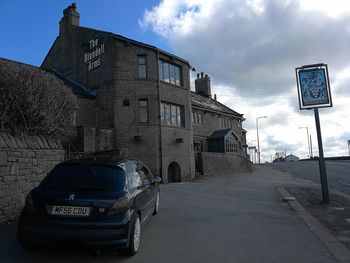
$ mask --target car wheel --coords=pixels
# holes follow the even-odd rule
[[[159,210],[160,196],[159,190],[158,189],[156,196],[155,206],[153,214],[154,215],[158,214]]]
[[[133,225],[130,239],[128,247],[124,250],[122,252],[123,254],[128,256],[132,256],[136,254],[139,248],[141,237],[141,224],[140,217],[138,214],[136,218],[134,221]]]

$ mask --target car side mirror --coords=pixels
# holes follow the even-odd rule
[[[162,179],[160,178],[162,177],[156,176],[154,178],[154,184],[158,184],[161,183]]]
[[[144,179],[142,183],[143,187],[146,188],[150,186],[150,183],[148,179]]]

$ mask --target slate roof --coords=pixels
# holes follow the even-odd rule
[[[190,67],[190,63],[187,60],[182,58],[163,50],[158,48],[155,46],[151,45],[138,41],[110,32],[96,29],[85,27],[79,26],[79,29],[91,31],[95,31],[99,33],[108,34],[112,36],[112,37],[121,41],[125,43],[123,44],[126,45],[126,46],[132,44],[143,47],[149,49],[153,50],[158,51],[174,59],[176,59],[185,63],[189,65]]]
[[[208,138],[209,140],[222,138],[226,136],[229,132],[232,132],[232,130],[228,128],[229,129],[224,129],[216,130],[209,135]]]
[[[191,92],[191,102],[192,106],[194,106],[200,108],[204,110],[213,111],[219,113],[223,113],[231,115],[235,115],[237,117],[243,118],[243,114],[238,113],[217,101],[213,99],[202,96],[194,92]]]
[[[54,69],[50,71],[58,78],[62,80],[65,84],[67,86],[71,88],[73,93],[77,96],[81,98],[91,99],[95,99],[96,97],[96,92],[93,92],[88,89],[83,85],[67,77],[61,73]]]

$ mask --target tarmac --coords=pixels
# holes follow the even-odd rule
[[[281,195],[284,201],[288,203],[298,216],[330,251],[339,262],[350,262],[350,196],[335,190],[330,190],[331,195],[332,198],[329,204],[323,203],[322,192],[321,186],[317,184],[297,178],[293,178],[299,182],[295,186],[281,187],[276,188]],[[261,169],[273,169],[265,166],[255,168],[258,170]],[[341,233],[345,234],[346,237],[342,236]]]
[[[350,200],[338,193],[330,205],[320,204],[317,184],[294,177],[287,173],[263,165],[254,168],[252,172],[248,172],[228,175],[202,177],[190,182],[161,185],[161,194],[160,213],[151,219],[149,224],[143,229],[140,251],[132,258],[126,258],[114,253],[103,253],[96,258],[80,251],[52,250],[43,250],[39,252],[27,251],[21,249],[15,237],[16,231],[15,225],[0,229],[0,246],[1,262],[158,262],[176,263],[195,262],[273,263],[323,263],[350,262],[350,253],[346,234],[350,232],[350,224],[347,220]]]

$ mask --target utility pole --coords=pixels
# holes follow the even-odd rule
[[[305,128],[307,132],[308,147],[309,158],[311,158],[312,155],[310,145],[310,139],[309,134],[308,127],[299,127],[299,129]]]
[[[310,151],[311,153],[310,158],[313,158],[313,154],[312,145],[312,138],[310,133]]]
[[[257,136],[257,140],[258,152],[258,164],[260,164],[260,153],[259,138],[258,124],[258,120],[263,118],[267,118],[267,116],[263,116],[261,117],[257,117],[256,120]]]

